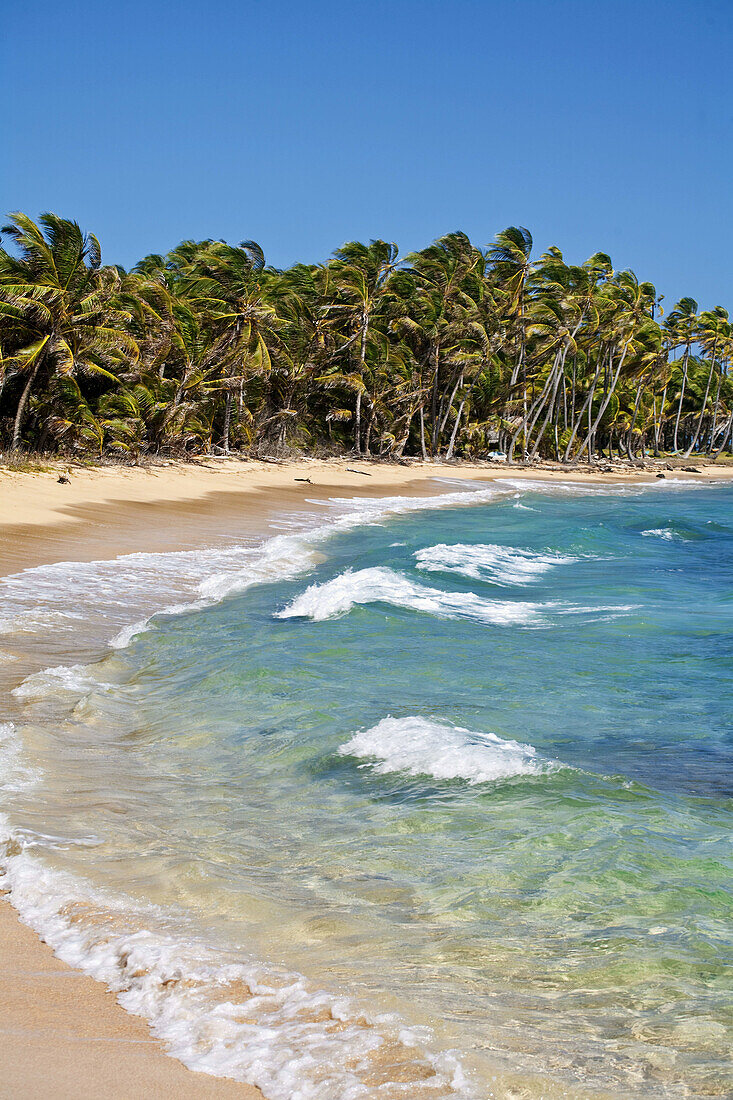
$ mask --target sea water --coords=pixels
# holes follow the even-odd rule
[[[189,1066],[257,1084],[271,1100],[349,1100],[364,1097],[723,1097],[733,1090],[732,904],[733,742],[733,489],[728,486],[550,486],[521,481],[457,486],[446,481],[435,498],[331,501],[318,519],[292,516],[268,544],[44,567],[4,580],[1,646],[7,661],[26,661],[41,638],[83,658],[28,674],[8,701],[0,738],[4,782],[5,884],[22,915],[69,961],[105,981]],[[84,640],[93,628],[115,642],[102,660],[85,661]]]

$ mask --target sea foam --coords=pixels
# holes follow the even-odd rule
[[[384,567],[374,567],[356,571],[347,570],[326,583],[311,585],[276,615],[282,619],[298,617],[321,621],[342,615],[356,606],[380,602],[445,618],[464,618],[492,625],[538,625],[542,622],[541,605],[522,601],[502,601],[485,599],[472,592],[449,592],[421,585],[412,581],[404,575]]]
[[[411,580],[403,574],[384,567],[372,567],[356,571],[347,570],[326,582],[311,585],[285,607],[275,613],[278,619],[305,618],[315,621],[322,621],[342,616],[357,606],[381,603],[447,619],[467,619],[484,625],[533,628],[548,628],[552,622],[552,616],[587,615],[612,618],[634,609],[635,605],[585,606],[554,601],[540,602],[488,599],[470,591],[451,592],[426,586]]]
[[[546,551],[538,552],[507,546],[492,544],[438,544],[416,552],[414,556],[420,569],[430,572],[452,572],[475,579],[486,580],[501,586],[520,586],[530,584],[555,567],[572,564],[578,561],[577,557]]]
[[[146,1019],[172,1055],[192,1069],[257,1085],[269,1100],[367,1100],[377,1094],[372,1086],[375,1076],[380,1080],[379,1095],[404,1095],[419,1100],[468,1098],[474,1095],[455,1056],[429,1049],[429,1034],[423,1029],[406,1027],[399,1018],[384,1013],[367,1015],[349,998],[318,988],[301,975],[215,950],[187,934],[158,930],[161,914],[153,907],[114,897],[43,863],[19,831],[12,832],[0,815],[0,847],[6,851],[0,869],[0,883],[25,922],[43,936],[61,959],[108,985],[125,1009]]]
[[[15,725],[11,722],[0,722],[0,785],[3,791],[8,793],[25,790],[34,787],[40,779],[40,772],[33,768],[24,760],[22,743]]]
[[[155,615],[176,615],[206,607],[261,583],[287,579],[308,570],[319,558],[318,546],[335,534],[361,525],[377,523],[391,515],[463,505],[472,506],[488,502],[507,494],[497,485],[418,497],[340,498],[306,501],[327,514],[314,522],[313,512],[286,517],[287,532],[258,543],[162,553],[138,553],[90,562],[60,562],[31,568],[0,579],[0,634],[52,633],[58,642],[68,641],[77,649],[80,634],[88,627],[94,637],[101,635],[115,648],[125,648],[137,635],[155,627]]]
[[[472,784],[488,783],[523,775],[536,775],[546,773],[559,767],[554,762],[543,760],[532,746],[501,738],[492,733],[481,733],[418,716],[399,718],[387,717],[371,728],[357,733],[338,750],[340,754],[366,759],[377,773],[405,772],[414,776],[423,775],[442,780],[463,779]]]
[[[685,535],[673,527],[666,527],[662,528],[653,528],[640,531],[643,537],[651,537],[658,538],[665,541],[690,541]]]

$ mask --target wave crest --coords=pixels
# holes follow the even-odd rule
[[[430,572],[452,572],[475,579],[488,580],[497,585],[508,586],[526,585],[538,579],[541,575],[558,566],[577,562],[579,558],[548,551],[539,552],[493,544],[459,544],[438,544],[416,552],[414,556],[420,569]]]
[[[403,575],[384,567],[373,567],[356,571],[347,570],[326,583],[311,585],[285,608],[277,613],[278,618],[308,618],[314,621],[323,621],[346,613],[355,606],[381,602],[446,618],[465,618],[494,625],[541,625],[541,605],[527,602],[487,600],[471,592],[448,592],[417,584]]]
[[[443,780],[464,779],[472,785],[500,780],[522,775],[540,775],[556,769],[558,765],[540,758],[532,746],[501,738],[491,733],[480,733],[417,716],[400,718],[387,717],[370,729],[357,733],[339,749],[339,754],[368,759],[377,773],[406,772],[412,776],[424,775]]]

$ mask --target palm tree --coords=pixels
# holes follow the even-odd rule
[[[358,242],[349,242],[337,250],[327,272],[328,284],[334,299],[323,306],[324,313],[338,322],[343,331],[342,342],[336,354],[339,359],[347,352],[353,365],[349,373],[355,396],[354,429],[354,448],[357,455],[362,453],[361,411],[363,396],[370,400],[367,382],[367,352],[374,321],[383,308],[388,280],[397,262],[398,250],[396,244],[373,239],[368,245]],[[367,430],[367,435],[374,415],[372,403]]]
[[[523,450],[527,447],[526,429],[527,425],[527,375],[526,364],[527,324],[526,309],[527,287],[532,271],[531,256],[533,241],[530,231],[524,227],[511,226],[497,234],[494,244],[489,247],[487,259],[492,271],[492,278],[505,294],[505,308],[511,325],[515,332],[515,345],[517,349],[509,386],[508,402],[513,399],[515,388],[521,377],[522,389],[522,426],[524,434]],[[507,458],[512,463],[516,434],[512,438]]]
[[[710,311],[704,311],[699,318],[698,336],[701,346],[710,356],[710,364],[704,396],[701,405],[696,430],[684,457],[689,457],[697,445],[700,435],[712,381],[715,372],[718,350],[721,345],[730,334],[731,328],[728,318],[728,312],[721,305]]]
[[[8,248],[0,248],[0,437],[10,445],[121,452],[135,459],[145,452],[326,445],[352,448],[359,455],[481,456],[498,442],[511,463],[517,445],[529,461],[552,454],[565,462],[623,452],[632,460],[652,437],[656,454],[662,445],[690,455],[696,448],[722,453],[733,433],[733,385],[727,373],[733,350],[730,320],[722,306],[699,315],[693,298],[682,299],[660,328],[657,291],[630,272],[614,273],[609,256],[598,252],[579,267],[568,264],[554,245],[533,262],[531,234],[521,227],[508,227],[485,252],[458,231],[399,261],[396,245],[380,240],[347,242],[325,265],[300,264],[280,272],[267,267],[261,247],[252,241],[185,240],[166,255],[148,254],[130,271],[102,266],[99,242],[72,222],[47,213],[37,222],[16,213],[5,231]]]
[[[52,376],[99,375],[116,382],[112,369],[124,359],[136,359],[139,352],[135,341],[126,329],[131,315],[116,304],[120,276],[116,269],[101,268],[101,249],[96,236],[84,234],[77,223],[46,213],[39,218],[40,226],[23,213],[15,213],[1,232],[12,240],[19,257],[0,249],[0,315],[12,328],[17,341],[14,352],[4,362],[24,378],[14,417],[11,447],[16,450],[20,446],[25,413],[34,384],[39,377],[47,382]]]
[[[688,366],[691,347],[696,334],[698,322],[697,314],[698,306],[697,302],[690,297],[684,297],[675,306],[668,316],[666,325],[673,343],[678,346],[684,346],[682,369],[682,375],[673,440],[673,452],[678,454],[678,432],[687,382]]]
[[[238,396],[238,423],[243,418],[245,385],[255,377],[267,375],[272,367],[270,349],[277,341],[278,316],[266,299],[267,286],[264,255],[259,245],[252,241],[243,241],[236,247],[220,242],[208,242],[201,250],[193,251],[184,272],[183,290],[188,300],[212,329],[220,368],[218,386],[226,394],[221,441],[223,452],[229,454],[232,411],[235,392]]]
[[[430,400],[430,452],[433,457],[439,456],[442,437],[452,405],[465,373],[465,340],[476,336],[475,324],[481,324],[478,306],[485,269],[485,256],[463,233],[455,232],[441,238],[429,247],[407,257],[407,277],[395,285],[401,307],[393,321],[393,330],[406,340],[417,356],[424,381],[421,385],[421,401],[418,408],[421,428],[421,448],[424,457],[428,456],[425,441],[425,412],[428,396]]]

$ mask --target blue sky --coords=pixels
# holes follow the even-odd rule
[[[168,250],[182,238],[257,239],[274,265],[323,260],[346,239],[380,237],[398,242],[403,253],[458,227],[482,246],[509,223],[529,226],[539,251],[555,243],[576,263],[598,249],[656,283],[668,307],[682,294],[692,294],[702,306],[733,305],[733,221],[729,207],[733,172],[733,0],[440,0],[300,0],[223,0],[103,4],[37,0],[7,5],[0,30],[0,90],[5,104],[0,177],[0,212],[22,209],[34,216],[46,209],[74,218],[101,238],[105,260],[131,266],[143,253]]]

